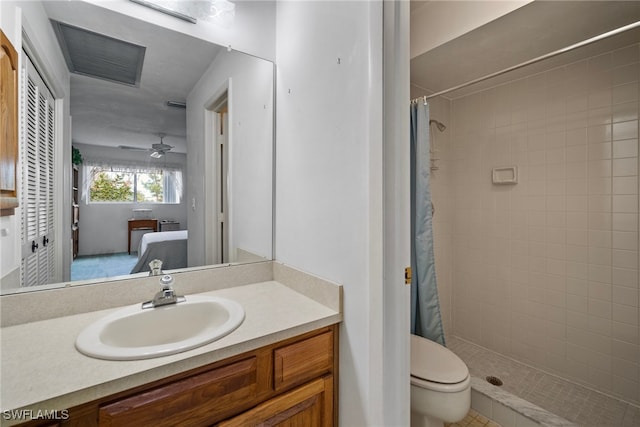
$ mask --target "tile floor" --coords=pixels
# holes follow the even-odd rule
[[[498,377],[504,382],[502,389],[570,421],[586,427],[640,427],[640,408],[635,406],[543,372],[500,355],[484,348],[455,337],[449,337],[446,345],[467,364],[473,376],[484,378],[490,375]]]
[[[500,425],[492,421],[485,417],[481,414],[471,409],[467,415],[464,419],[456,423],[445,423],[445,427],[501,427]]]

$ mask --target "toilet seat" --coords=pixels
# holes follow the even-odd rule
[[[462,382],[450,384],[446,384],[429,381],[412,376],[410,378],[410,382],[412,386],[419,387],[425,389],[443,393],[454,393],[462,391],[470,387],[471,379],[470,375],[465,378]]]
[[[411,383],[417,386],[445,392],[452,392],[461,390],[468,386],[470,379],[468,368],[464,362],[456,355],[445,347],[439,344],[422,337],[411,334]]]

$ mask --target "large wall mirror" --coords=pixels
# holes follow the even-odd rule
[[[56,225],[72,228],[71,239],[63,244],[63,250],[71,253],[68,277],[63,277],[64,284],[81,284],[128,278],[131,274],[148,275],[151,259],[163,259],[163,271],[206,266],[271,260],[273,256],[273,193],[274,63],[125,15],[89,2],[69,1],[45,1],[44,6],[70,73],[70,110],[73,153],[64,153],[74,159],[58,166],[70,175],[70,186],[59,191],[71,193],[60,198],[71,201]],[[22,286],[20,290],[38,290],[41,286]],[[3,289],[3,293],[14,293],[17,289]]]

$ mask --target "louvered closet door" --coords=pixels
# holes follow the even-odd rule
[[[21,268],[22,286],[31,286],[50,283],[55,274],[55,255],[53,242],[54,230],[54,99],[29,60],[25,55],[25,69],[23,70],[22,141],[21,163],[23,172],[21,186],[22,212],[22,263]]]

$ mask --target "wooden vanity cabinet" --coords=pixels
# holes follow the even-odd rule
[[[212,426],[225,427],[261,425],[270,426],[309,426],[328,427],[337,425],[337,325],[333,325],[202,367],[75,407],[69,409],[69,419],[56,421],[60,427],[147,426],[159,427],[190,426]],[[41,426],[57,424],[43,421],[22,424],[26,426]]]

